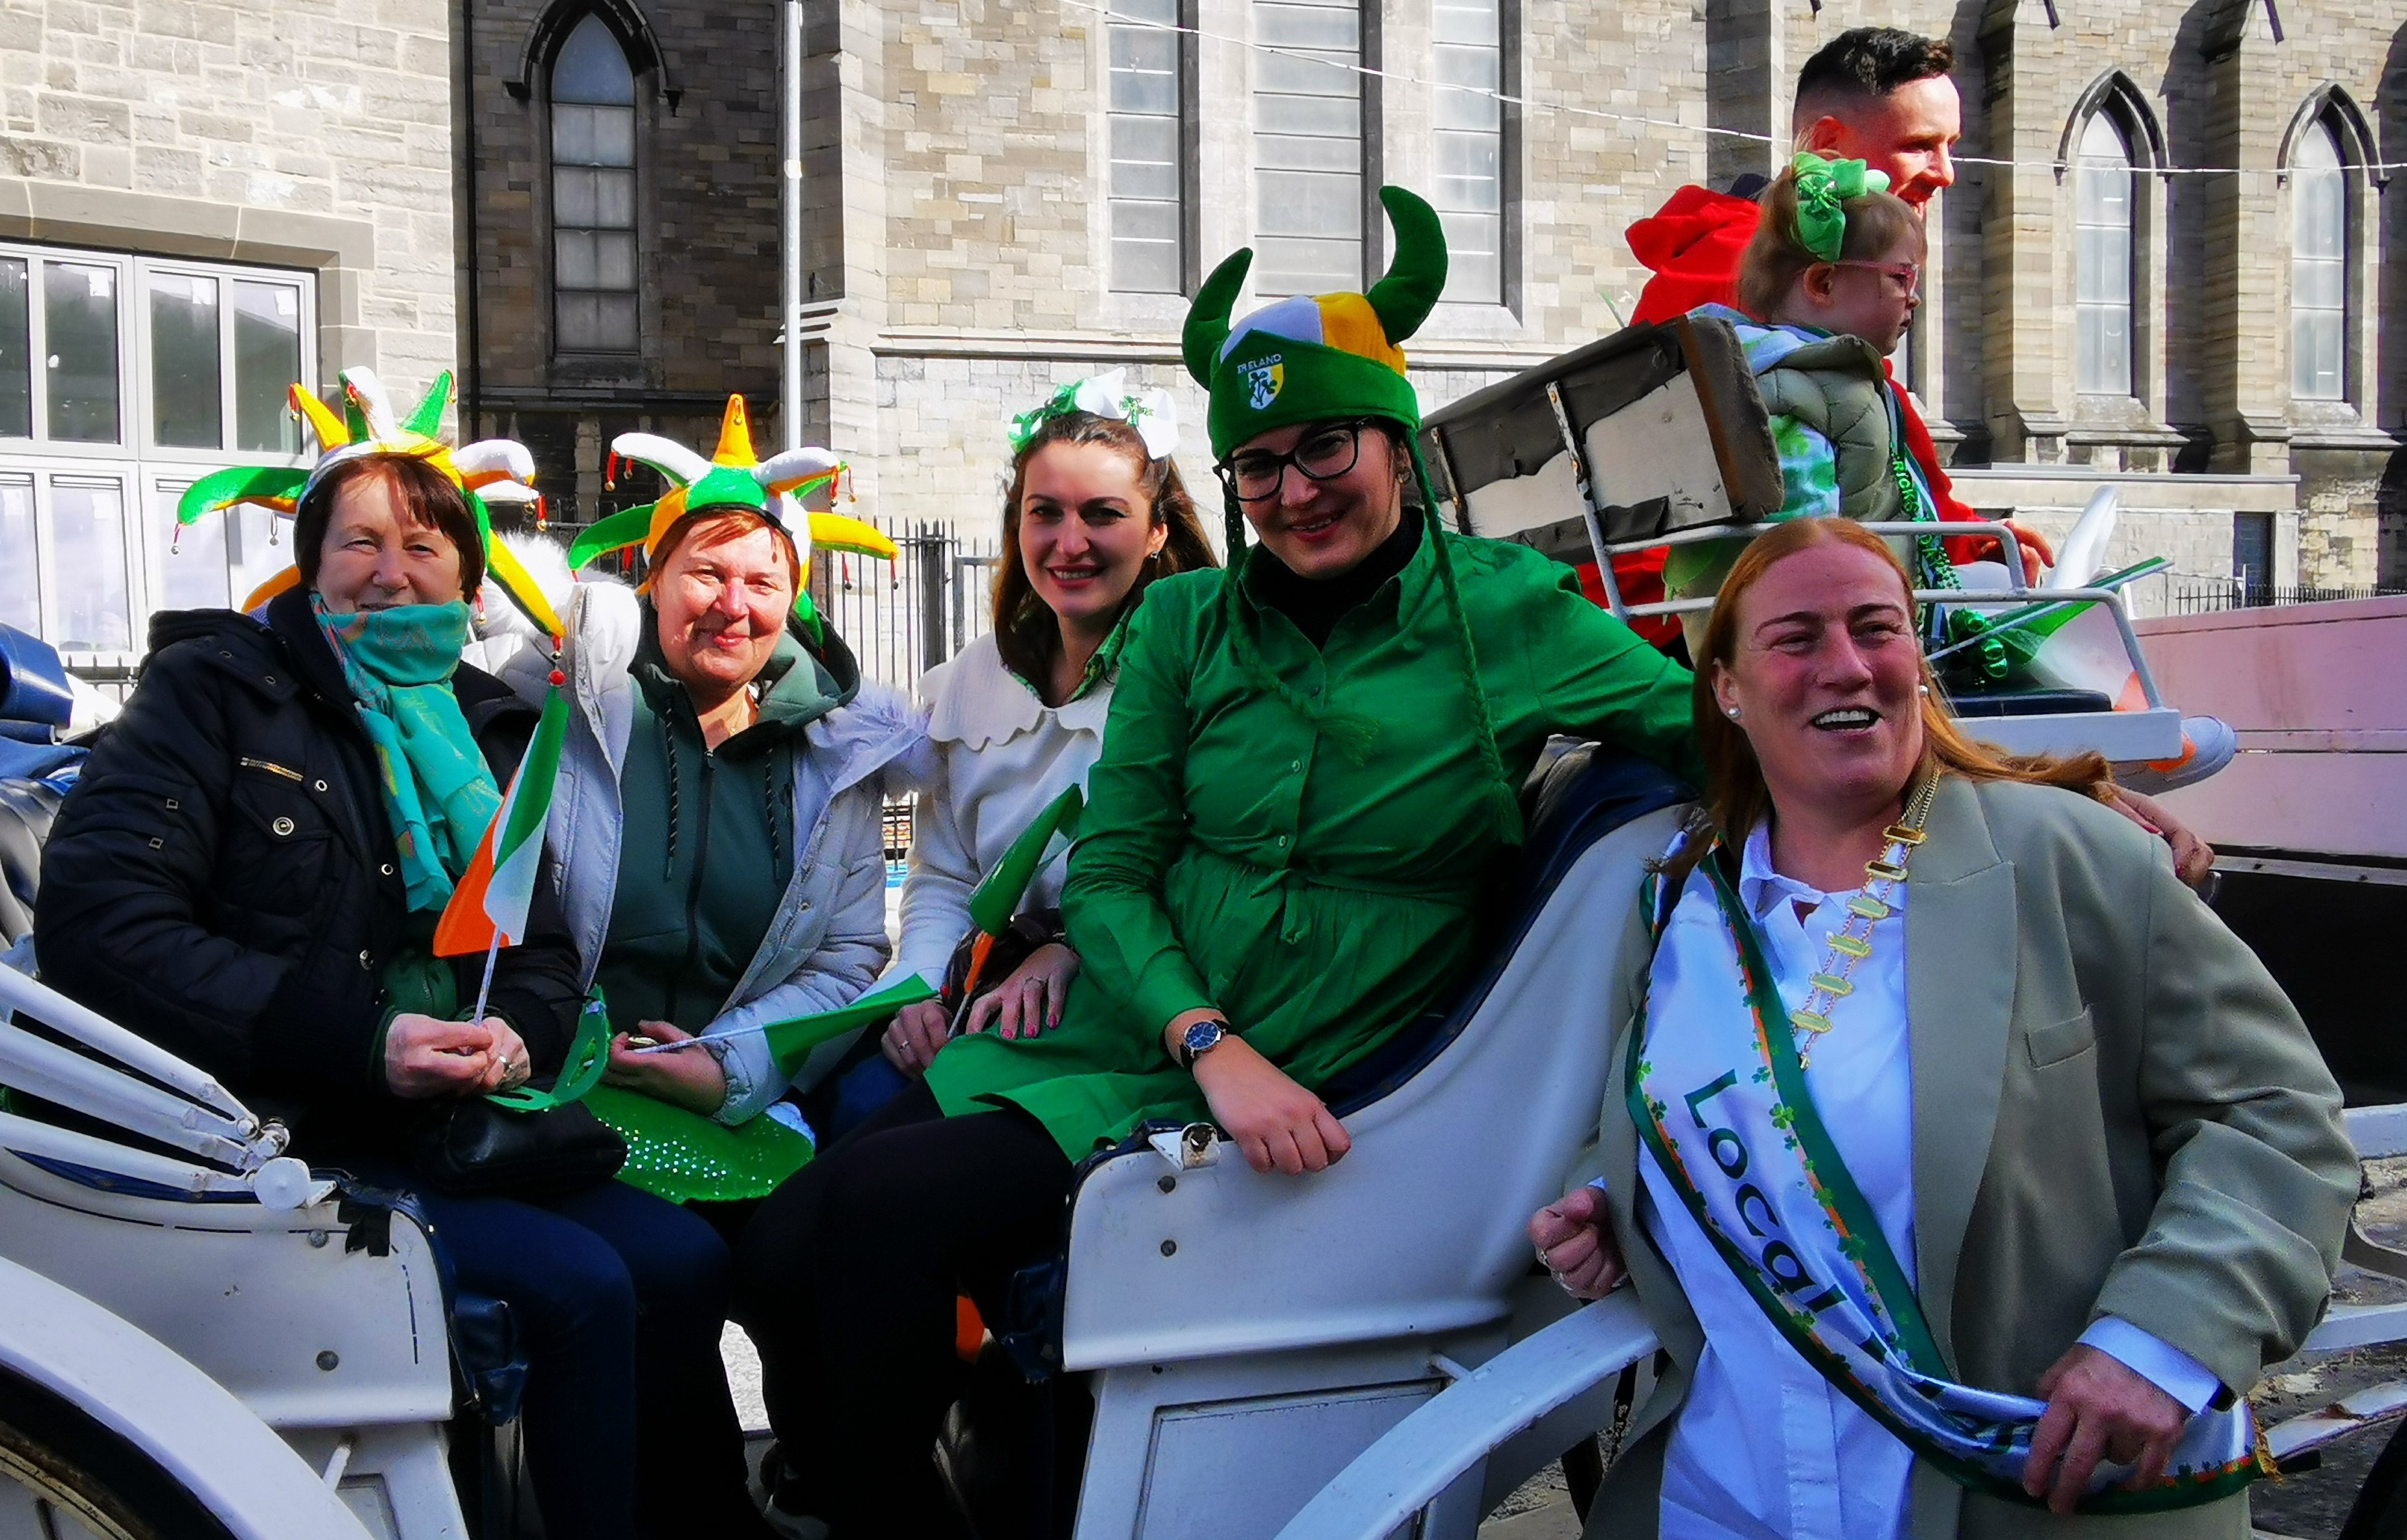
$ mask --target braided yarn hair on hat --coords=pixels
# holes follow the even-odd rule
[[[1289,297],[1258,310],[1232,327],[1230,315],[1253,255],[1244,248],[1223,261],[1200,290],[1183,330],[1183,354],[1190,374],[1210,392],[1208,424],[1213,452],[1219,458],[1261,434],[1285,426],[1368,418],[1392,424],[1406,450],[1474,721],[1474,738],[1488,782],[1486,798],[1499,837],[1517,844],[1524,833],[1517,787],[1505,769],[1431,478],[1417,442],[1420,413],[1400,346],[1427,319],[1444,288],[1448,259],[1442,223],[1425,200],[1390,185],[1379,192],[1395,232],[1395,256],[1388,273],[1365,292]],[[1347,758],[1365,764],[1377,748],[1381,726],[1372,716],[1316,705],[1266,664],[1247,624],[1237,589],[1246,563],[1246,520],[1234,492],[1223,486],[1228,559],[1221,588],[1235,662],[1250,682],[1293,709]]]

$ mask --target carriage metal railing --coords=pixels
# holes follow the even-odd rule
[[[0,1148],[154,1185],[192,1196],[247,1195],[278,1210],[298,1207],[325,1196],[334,1184],[313,1177],[305,1162],[285,1155],[287,1130],[250,1112],[212,1077],[7,964],[0,962],[0,1084],[194,1156],[208,1165],[128,1146],[9,1111],[0,1111]],[[33,1032],[16,1020],[21,1012],[64,1041]]]

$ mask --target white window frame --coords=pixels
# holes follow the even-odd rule
[[[118,485],[122,511],[130,644],[127,649],[67,653],[70,664],[98,668],[129,667],[142,656],[149,618],[162,608],[174,535],[171,521],[152,519],[152,497],[220,468],[235,465],[298,466],[310,463],[309,436],[304,428],[296,453],[236,449],[233,282],[246,280],[279,284],[298,290],[300,384],[314,393],[319,390],[319,275],[312,270],[170,258],[0,240],[0,257],[24,259],[32,265],[28,321],[34,437],[0,437],[0,475],[33,478],[39,630],[46,640],[56,637],[61,615],[53,516],[59,478],[113,480]],[[121,441],[113,445],[49,440],[41,264],[59,261],[113,268],[119,277],[118,380]],[[162,447],[153,442],[155,432],[149,280],[154,275],[208,278],[220,282],[221,449]],[[239,603],[244,593],[229,592],[229,602]]]

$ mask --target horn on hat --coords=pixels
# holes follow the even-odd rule
[[[1233,304],[1243,285],[1253,256],[1251,249],[1240,249],[1222,261],[1201,287],[1191,306],[1184,326],[1182,341],[1183,359],[1191,377],[1208,390],[1214,366],[1230,334]]]
[[[1438,301],[1446,280],[1447,254],[1443,224],[1430,204],[1403,188],[1390,185],[1382,187],[1379,195],[1395,233],[1395,253],[1387,275],[1370,288],[1365,296],[1379,320],[1390,344],[1400,344],[1418,329]]]

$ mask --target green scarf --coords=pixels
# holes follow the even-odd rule
[[[360,716],[379,760],[383,798],[392,824],[411,911],[438,910],[445,906],[501,803],[501,793],[469,729],[450,684],[468,635],[469,610],[463,601],[335,615],[314,592],[311,606],[358,702]]]

